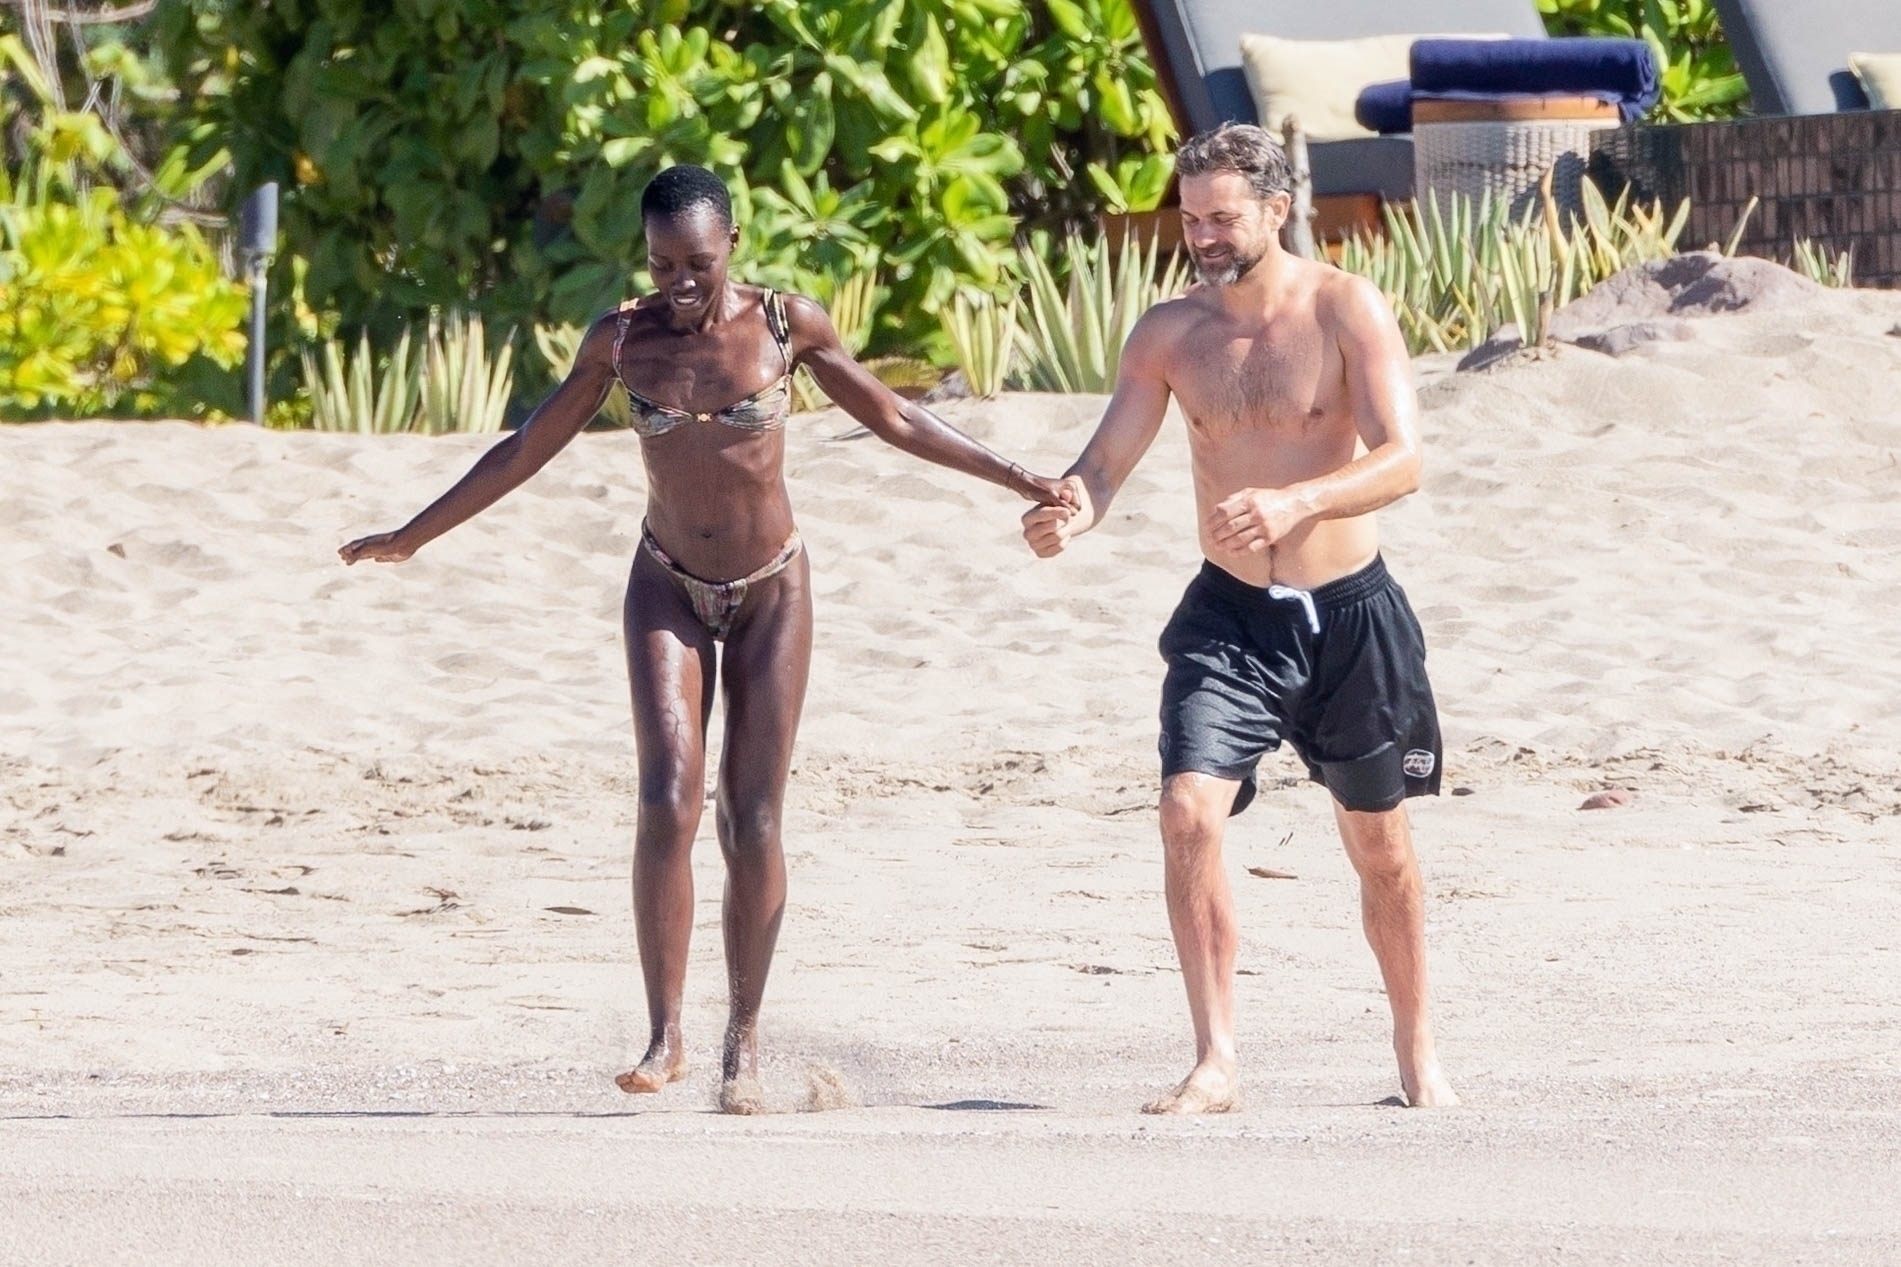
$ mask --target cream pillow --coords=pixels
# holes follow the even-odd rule
[[[1849,66],[1861,83],[1873,110],[1901,110],[1901,53],[1851,53],[1848,58]]]
[[[1353,114],[1359,92],[1372,83],[1409,78],[1409,52],[1414,41],[1426,38],[1499,39],[1503,34],[1471,34],[1447,37],[1418,34],[1398,34],[1339,40],[1303,40],[1245,33],[1240,39],[1242,64],[1261,125],[1278,137],[1287,117],[1293,114],[1310,140],[1324,141],[1371,137],[1375,134],[1360,125]]]

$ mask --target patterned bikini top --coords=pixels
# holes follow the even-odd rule
[[[792,365],[788,322],[781,293],[767,288],[763,300],[767,324],[784,360],[785,370],[779,379],[745,398],[714,411],[689,411],[664,404],[646,397],[628,383],[621,369],[621,348],[628,331],[636,301],[625,302],[618,310],[618,328],[612,351],[615,372],[631,403],[630,429],[644,438],[656,437],[688,423],[714,421],[745,431],[766,432],[782,429],[790,412]]]

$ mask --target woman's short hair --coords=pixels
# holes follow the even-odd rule
[[[1278,193],[1290,193],[1292,185],[1290,168],[1283,148],[1267,131],[1255,125],[1229,122],[1191,137],[1176,153],[1177,176],[1198,176],[1224,171],[1236,172],[1244,177],[1255,195],[1263,199]]]
[[[649,181],[642,193],[640,206],[642,219],[658,217],[679,223],[701,208],[716,216],[723,227],[731,227],[734,222],[730,192],[722,180],[706,168],[688,164],[679,164],[664,169]]]

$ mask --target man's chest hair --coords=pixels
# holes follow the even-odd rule
[[[1183,338],[1171,360],[1171,387],[1189,416],[1205,427],[1303,429],[1322,420],[1335,406],[1340,395],[1337,366],[1321,330],[1310,322],[1303,328],[1277,322],[1252,336],[1238,336],[1229,332],[1205,331]]]

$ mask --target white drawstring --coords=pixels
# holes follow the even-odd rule
[[[1305,611],[1311,632],[1315,635],[1320,635],[1321,628],[1313,598],[1309,591],[1271,583],[1267,590],[1269,598],[1280,600],[1294,600],[1301,603]]]

